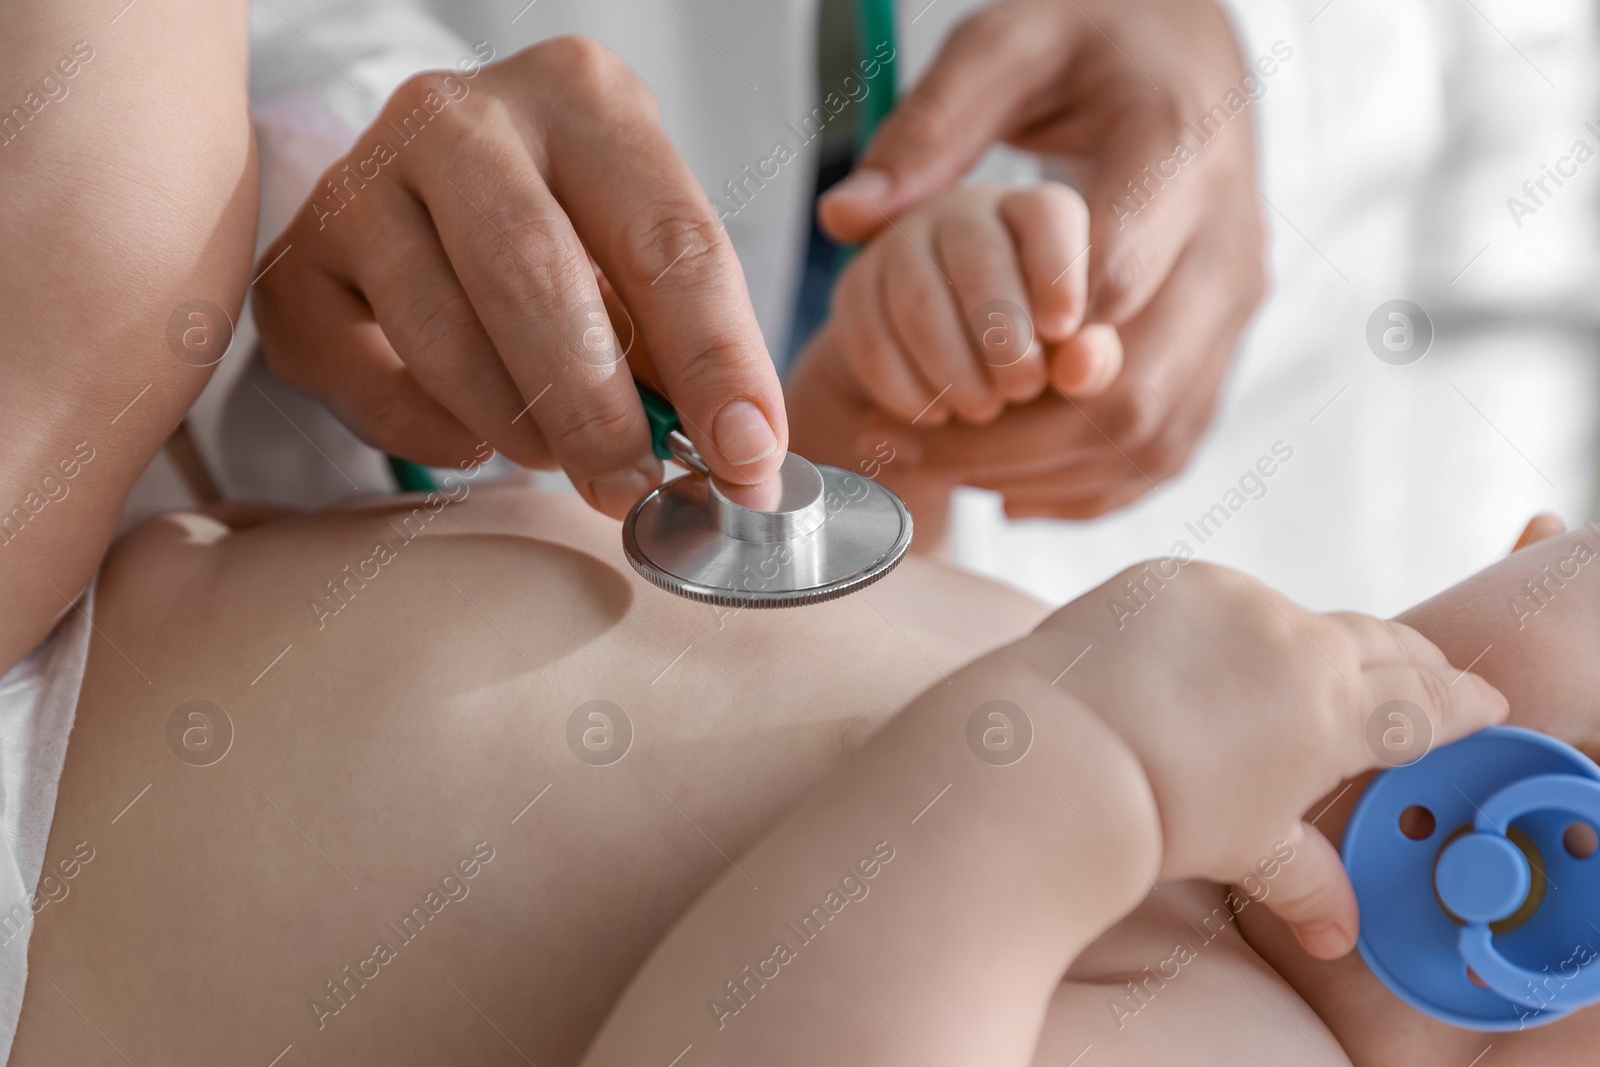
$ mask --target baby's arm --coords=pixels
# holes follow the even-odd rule
[[[1139,902],[1160,862],[1153,802],[1136,760],[1105,726],[1019,661],[1008,677],[991,658],[955,674],[891,722],[841,778],[801,808],[702,897],[660,946],[619,1004],[584,1062],[590,1065],[669,1063],[690,1044],[697,1063],[978,1063],[1019,1066],[1029,1063],[1052,991],[1072,956]],[[1028,755],[1008,767],[981,762],[960,743],[971,711],[999,694],[1036,710]],[[980,730],[1021,729],[1020,721],[980,723]]]
[[[1059,977],[1082,949],[1132,909],[1159,877],[1232,879],[1252,870],[1280,842],[1296,850],[1262,905],[1294,921],[1308,949],[1329,956],[1348,950],[1355,902],[1335,852],[1299,815],[1322,791],[1375,760],[1363,738],[1370,707],[1401,697],[1426,706],[1444,739],[1463,735],[1503,717],[1505,704],[1480,679],[1452,668],[1438,651],[1406,628],[1355,615],[1313,616],[1233,571],[1169,559],[1127,572],[1057,612],[1027,637],[975,662],[912,702],[835,780],[799,808],[686,913],[620,1001],[584,1062],[593,1065],[669,1062],[692,1044],[698,1063],[920,1062],[935,1047],[951,1062],[1028,1064]],[[1107,595],[1138,578],[1152,595],[1135,626],[1113,625],[1103,608]]]
[[[14,74],[0,112],[0,258],[7,276],[0,293],[0,428],[0,604],[0,673],[22,659],[83,590],[102,558],[130,488],[202,388],[232,331],[223,316],[237,316],[248,276],[257,206],[256,168],[246,98],[247,4],[209,0],[141,0],[136,4],[84,5],[29,0],[11,8],[0,42],[0,68]]]

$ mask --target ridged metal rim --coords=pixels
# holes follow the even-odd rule
[[[870,483],[892,503],[901,521],[900,535],[887,552],[873,566],[862,572],[826,585],[792,591],[753,590],[741,591],[717,588],[694,583],[662,570],[649,561],[640,550],[635,535],[635,525],[640,511],[665,485],[658,487],[636,504],[625,520],[622,531],[624,553],[630,564],[641,577],[665,591],[690,600],[722,607],[763,609],[799,607],[837,599],[877,582],[897,567],[907,554],[913,537],[913,520],[909,510],[897,494],[865,476],[831,468]],[[683,477],[701,477],[691,474]]]

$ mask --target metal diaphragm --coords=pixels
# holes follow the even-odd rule
[[[631,510],[623,526],[624,549],[630,563],[648,581],[676,595],[721,606],[763,608],[798,606],[837,598],[878,580],[900,562],[911,544],[913,524],[909,510],[895,494],[865,476],[827,465],[815,465],[792,453],[786,455],[775,482],[759,487],[724,487],[702,473],[690,473],[654,489]]]

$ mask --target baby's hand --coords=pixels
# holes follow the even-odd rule
[[[1437,647],[1408,626],[1353,613],[1315,615],[1243,574],[1210,564],[1165,559],[1135,567],[1059,610],[1016,646],[1054,692],[1069,692],[1119,737],[1140,764],[1158,812],[1162,859],[1159,878],[1234,882],[1286,844],[1295,850],[1280,870],[1265,905],[1287,921],[1310,954],[1332,959],[1354,947],[1358,924],[1357,903],[1337,851],[1302,814],[1343,780],[1390,762],[1371,740],[1373,717],[1389,702],[1406,701],[1413,716],[1426,719],[1432,744],[1441,745],[1505,719],[1506,699],[1480,677],[1452,666]]]
[[[830,330],[849,369],[879,409],[907,423],[936,427],[953,415],[971,424],[993,421],[1007,404],[1036,399],[1051,382],[1069,396],[1090,397],[1110,385],[1121,366],[1121,347],[1114,328],[1103,325],[1081,328],[1086,303],[1088,211],[1079,193],[1060,183],[1045,182],[1023,189],[992,185],[958,187],[903,214],[866,246],[844,271],[836,288]]]

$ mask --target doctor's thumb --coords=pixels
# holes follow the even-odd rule
[[[970,19],[953,31],[919,82],[893,107],[876,130],[852,173],[818,199],[818,220],[824,231],[838,242],[864,242],[904,210],[956,184],[994,144],[1012,134],[1018,108],[1053,72],[1051,67],[1017,51],[1018,36],[1002,4],[991,13]],[[1031,53],[1038,45],[1032,42],[1024,51]]]

